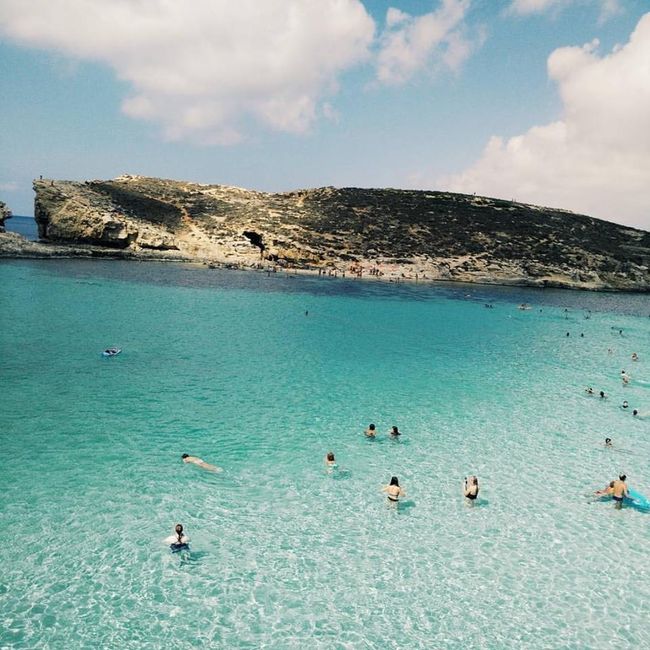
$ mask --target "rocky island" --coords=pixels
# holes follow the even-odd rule
[[[280,193],[267,193],[220,185],[208,185],[127,175],[112,179],[81,182],[45,179],[35,180],[35,214],[41,242],[30,242],[9,233],[0,234],[0,257],[81,256],[181,260],[250,268],[289,268],[329,274],[389,279],[438,280],[599,290],[650,291],[650,233],[566,211],[477,196],[431,191],[329,187]]]

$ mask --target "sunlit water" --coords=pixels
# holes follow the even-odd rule
[[[650,420],[634,419],[620,402],[650,413],[650,300],[645,296],[525,290],[453,285],[411,286],[221,271],[148,263],[52,261],[0,263],[0,435],[4,462],[0,480],[0,648],[138,648],[161,647],[265,648],[649,648],[649,514],[587,497],[624,470],[632,487],[650,495]],[[173,555],[162,541],[180,521],[191,538],[190,558]],[[379,488],[396,474],[409,495],[398,510],[389,508]],[[480,501],[468,508],[460,492],[464,475],[480,476]],[[180,461],[182,452],[198,455],[225,470],[215,475]],[[324,471],[323,456],[334,450],[341,469],[330,476]],[[119,357],[103,359],[99,352],[113,344],[124,349]],[[378,425],[379,439],[367,441],[362,432],[371,421]],[[587,385],[607,392],[606,400],[584,394]],[[394,423],[404,434],[398,443],[386,434]],[[627,388],[618,379],[623,368],[633,377]],[[605,435],[613,438],[615,449],[603,448]]]

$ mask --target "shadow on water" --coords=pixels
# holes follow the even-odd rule
[[[400,501],[397,505],[397,512],[401,514],[408,514],[416,506],[416,502],[413,500],[406,500]]]

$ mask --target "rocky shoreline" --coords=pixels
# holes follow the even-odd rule
[[[0,257],[52,258],[65,257],[192,262],[211,266],[274,271],[281,270],[339,277],[412,282],[451,281],[501,285],[613,291],[650,291],[650,233],[564,211],[480,197],[437,192],[326,188],[271,194],[218,185],[203,185],[125,175],[112,181],[35,181],[35,214],[41,241],[32,243],[13,233],[0,233]]]

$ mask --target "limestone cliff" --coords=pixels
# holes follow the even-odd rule
[[[75,244],[132,254],[163,252],[186,259],[251,266],[274,264],[284,266],[402,277],[597,289],[649,290],[650,233],[564,211],[482,197],[430,191],[410,191],[390,189],[324,188],[272,194],[219,185],[204,185],[124,175],[111,181],[35,181],[35,214],[41,239],[58,244]]]

